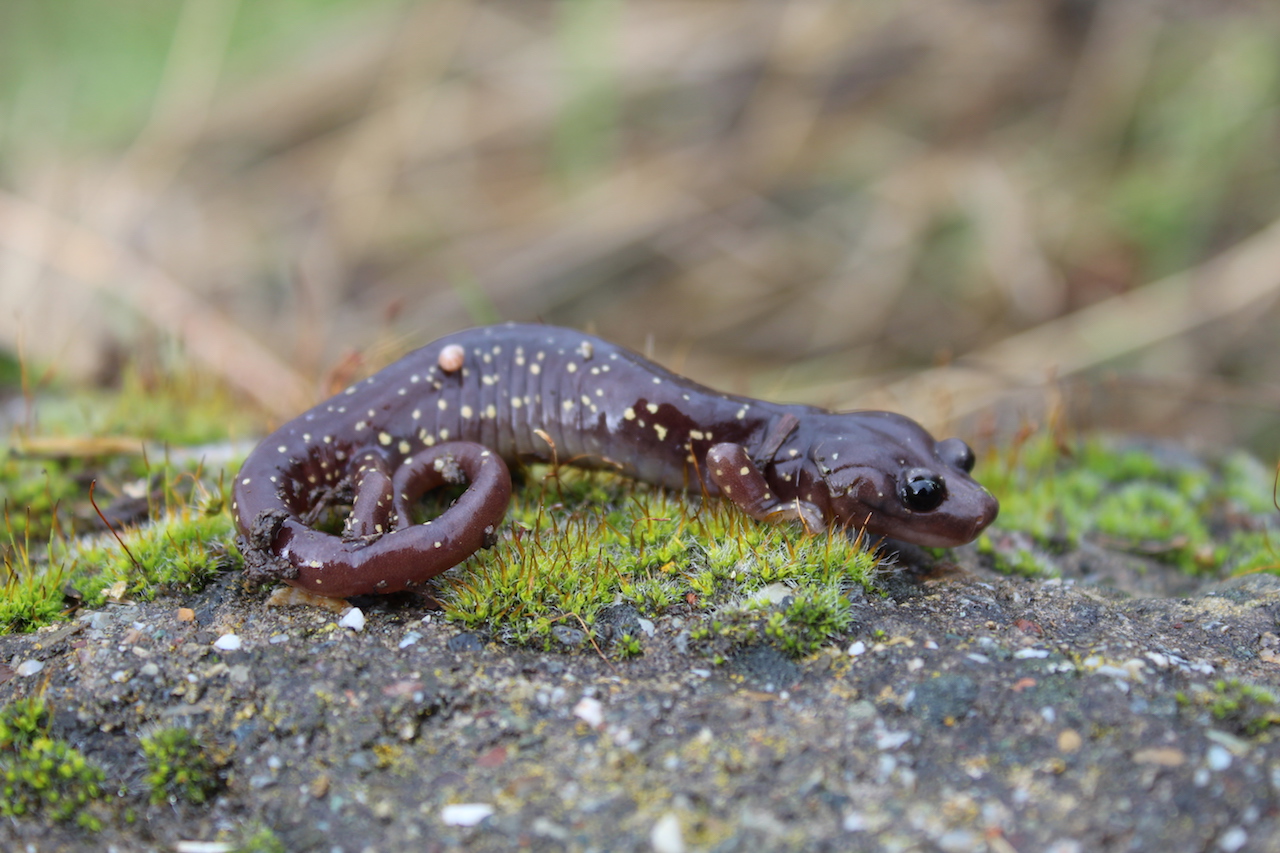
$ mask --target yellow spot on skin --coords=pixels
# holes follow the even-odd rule
[[[282,454],[287,452],[287,448],[285,445],[282,445],[278,446],[278,452],[282,453]]]
[[[589,397],[585,394],[580,397],[584,405],[589,406],[591,405],[591,401]]]
[[[646,409],[652,414],[656,414],[658,411],[658,405],[653,403],[646,404]]]
[[[355,431],[363,431],[368,426],[367,422],[362,420],[357,422],[354,427]]]
[[[437,406],[439,410],[444,411],[448,409],[448,403],[446,399],[442,398],[438,400]]]
[[[540,374],[541,370],[541,366],[535,362],[534,364],[530,365],[529,370],[531,374],[536,375]]]
[[[719,477],[723,476],[723,471],[720,469],[715,469],[715,474],[718,478]]]
[[[447,441],[449,437],[449,429],[441,429],[439,435],[441,441]]]
[[[518,397],[514,397],[516,398],[512,398],[511,403],[512,407],[518,409],[522,404],[522,400]]]
[[[496,418],[496,406],[493,404],[489,404],[486,408],[484,416],[491,419]]]
[[[750,471],[749,467],[743,466],[739,472],[740,476],[745,476],[749,475]]]
[[[632,407],[627,407],[624,411],[623,415],[625,420],[634,420],[636,417],[636,413]]]
[[[460,411],[462,418],[470,419],[473,415],[473,411],[470,406],[463,405]]]
[[[576,372],[577,366],[575,362],[569,362],[565,368],[567,372],[572,373]]]
[[[573,401],[569,400],[563,400],[562,406],[566,411],[572,409],[573,405],[574,405]]]
[[[424,444],[428,447],[432,447],[435,443],[435,437],[431,435],[427,435],[424,440]]]
[[[241,484],[246,486],[250,484],[251,480],[250,478],[246,478],[242,479]]]
[[[385,432],[381,432],[378,437],[379,443],[385,446],[389,445],[393,440],[391,435]]]
[[[744,419],[747,411],[746,407],[742,407],[744,408],[739,409],[736,415],[736,419]]]
[[[691,430],[689,434],[691,439],[697,440],[701,440],[705,438],[704,434],[699,430]]]
[[[401,440],[398,446],[399,452],[402,454],[407,454],[411,448],[409,442],[404,440]]]
[[[657,435],[660,441],[665,439],[668,432],[668,429],[664,426],[660,424],[654,424],[654,428]]]

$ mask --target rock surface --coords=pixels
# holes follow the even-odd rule
[[[641,657],[606,661],[587,643],[574,653],[541,653],[487,644],[408,600],[362,602],[364,631],[339,627],[337,614],[304,608],[271,608],[229,576],[195,598],[112,607],[38,634],[0,637],[0,702],[42,691],[54,712],[52,731],[108,770],[108,785],[137,819],[112,821],[96,835],[35,819],[0,821],[0,850],[173,850],[180,841],[241,841],[264,826],[290,851],[502,850],[655,850],[870,849],[912,851],[1259,851],[1280,849],[1280,750],[1265,708],[1230,705],[1234,680],[1280,690],[1280,580],[1262,574],[1205,589],[1185,598],[1138,598],[1077,583],[988,577],[974,571],[928,580],[899,576],[886,596],[853,595],[854,629],[836,645],[796,662],[763,645],[746,648],[720,666],[685,650],[681,638],[696,614],[670,614],[654,620]],[[167,723],[189,726],[221,769],[223,786],[207,805],[148,805],[139,733]],[[240,648],[217,648],[219,637],[238,636]],[[179,606],[195,610],[194,621],[178,621]]]

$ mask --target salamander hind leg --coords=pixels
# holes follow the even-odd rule
[[[708,449],[706,460],[708,476],[726,498],[753,519],[772,522],[799,520],[809,532],[821,532],[827,525],[817,507],[799,499],[783,503],[772,491],[763,475],[743,446],[732,443],[719,443]]]

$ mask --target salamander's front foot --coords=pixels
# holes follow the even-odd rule
[[[725,498],[755,520],[773,522],[799,520],[808,532],[820,532],[826,529],[826,524],[817,506],[799,499],[785,502],[779,500],[744,447],[734,443],[719,443],[708,449],[706,460],[709,477]]]

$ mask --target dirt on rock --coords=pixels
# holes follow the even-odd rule
[[[0,637],[1,703],[41,691],[53,712],[50,731],[107,770],[106,828],[96,833],[34,817],[0,821],[0,850],[171,850],[195,840],[291,851],[508,850],[646,851],[875,850],[922,851],[1259,851],[1280,849],[1280,712],[1249,686],[1280,689],[1280,578],[1259,574],[1173,598],[1140,597],[1071,580],[1011,579],[955,567],[932,580],[904,570],[888,581],[888,594],[853,593],[854,628],[837,643],[797,661],[761,641],[715,663],[689,647],[698,614],[669,614],[649,622],[623,610],[608,617],[642,633],[643,655],[608,659],[586,642],[576,651],[531,651],[498,645],[443,620],[415,599],[362,600],[363,629],[340,626],[337,614],[313,608],[273,608],[230,575],[194,598],[112,606],[37,634]],[[189,727],[218,767],[219,785],[208,803],[150,805],[139,736],[168,724]],[[178,607],[193,608],[195,619],[179,621]]]

